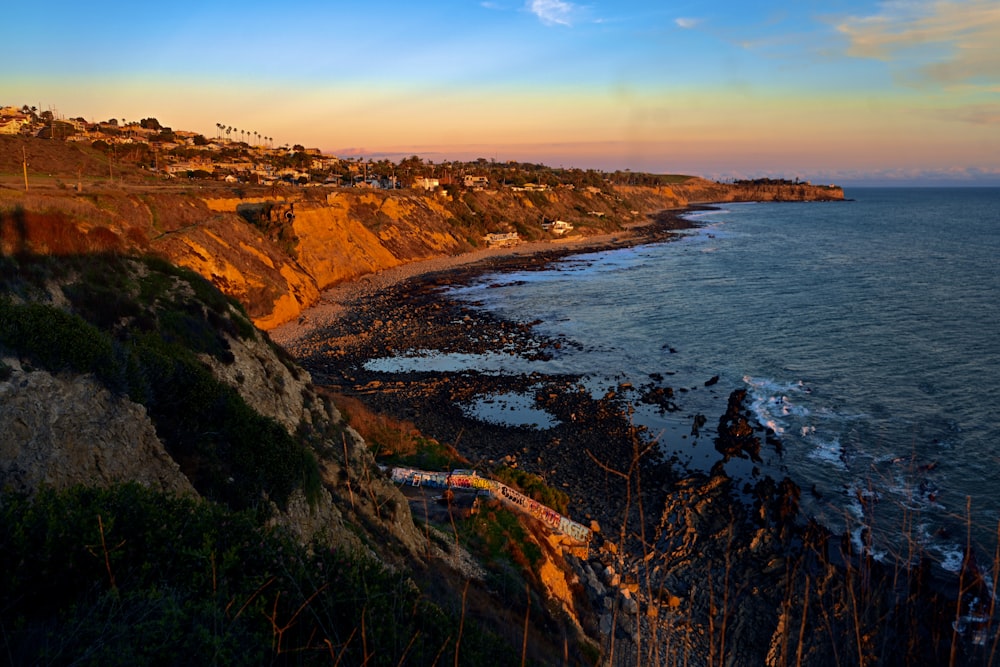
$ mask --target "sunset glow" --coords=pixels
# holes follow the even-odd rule
[[[219,122],[273,137],[275,145],[299,143],[337,155],[393,158],[414,154],[433,160],[483,158],[540,162],[555,166],[698,174],[715,178],[773,175],[836,182],[908,182],[1000,183],[1000,10],[995,0],[880,2],[853,0],[825,3],[739,3],[567,2],[558,0],[381,4],[377,7],[336,3],[174,3],[151,14],[122,3],[47,13],[22,3],[7,9],[0,47],[5,72],[0,80],[0,105],[30,105],[86,120],[158,118],[164,125],[213,135]]]

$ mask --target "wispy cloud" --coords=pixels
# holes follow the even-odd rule
[[[943,120],[958,121],[975,125],[981,125],[1000,126],[1000,104],[975,104],[953,109],[942,109],[936,113]]]
[[[1000,4],[995,0],[920,0],[908,2],[883,2],[879,13],[866,16],[850,16],[835,26],[849,41],[848,54],[856,57],[875,59],[895,63],[916,71],[925,79],[943,84],[952,84],[971,81],[996,82],[1000,77],[1000,50],[994,46],[1000,42]]]
[[[674,22],[677,26],[683,29],[692,29],[701,23],[701,19],[693,18],[681,17],[677,17]]]
[[[546,25],[555,25],[572,26],[575,18],[579,10],[577,6],[572,3],[561,0],[528,0],[527,6],[530,11],[537,16],[542,23]]]

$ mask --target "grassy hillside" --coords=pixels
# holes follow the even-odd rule
[[[563,647],[548,643],[546,634],[571,635],[571,664],[588,663],[576,630],[546,608],[537,573],[541,553],[516,518],[494,507],[496,519],[463,529],[460,540],[484,555],[495,574],[485,581],[470,581],[435,556],[454,549],[453,541],[427,526],[427,544],[404,545],[407,534],[419,534],[401,497],[387,495],[370,456],[352,444],[345,425],[319,419],[324,410],[305,409],[293,432],[277,418],[263,415],[244,398],[253,383],[278,379],[271,373],[258,380],[245,371],[238,347],[263,339],[241,307],[195,273],[155,258],[134,258],[111,254],[44,256],[0,255],[0,398],[31,374],[49,373],[67,383],[80,376],[94,378],[120,400],[142,404],[165,447],[199,495],[182,497],[119,481],[67,487],[58,483],[58,466],[45,470],[52,486],[16,491],[19,471],[5,469],[0,497],[0,625],[11,664],[192,664],[434,664],[520,664],[525,605],[531,605],[531,655],[542,664],[562,663]],[[497,613],[496,587],[521,597],[528,581],[534,593],[507,613]],[[239,390],[217,377],[218,369],[235,368]],[[299,521],[321,523],[313,537],[303,540]],[[292,375],[302,373],[278,348],[266,353],[284,361]],[[34,400],[41,410],[60,396],[39,396]],[[301,387],[309,402],[323,400],[308,386]],[[96,406],[87,420],[105,419]],[[126,447],[113,441],[91,447]]]

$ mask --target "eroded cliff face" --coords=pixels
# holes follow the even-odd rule
[[[9,377],[0,383],[0,479],[6,489],[29,493],[42,486],[61,490],[77,485],[104,486],[129,481],[166,493],[194,495],[196,491],[161,443],[144,407],[123,397],[114,395],[89,376],[66,374],[55,375],[43,370],[25,368],[15,356],[2,359],[9,371]]]
[[[258,327],[267,330],[297,317],[327,287],[409,262],[465,252],[481,244],[486,231],[515,231],[526,241],[551,238],[540,226],[545,220],[563,219],[573,223],[575,236],[617,232],[661,210],[705,202],[834,200],[844,198],[840,188],[794,184],[731,185],[693,178],[679,184],[655,187],[619,186],[596,189],[557,188],[540,192],[524,192],[511,189],[425,193],[410,191],[389,192],[359,189],[293,190],[234,197],[232,191],[190,189],[109,190],[98,192],[49,191],[42,194],[5,191],[0,198],[0,241],[3,251],[59,255],[96,252],[157,253],[208,278],[223,292],[241,301]],[[246,214],[255,206],[268,214]]]

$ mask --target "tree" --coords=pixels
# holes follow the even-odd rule
[[[140,120],[140,127],[147,129],[155,130],[159,131],[163,128],[156,118],[150,117],[152,118],[145,118]]]

